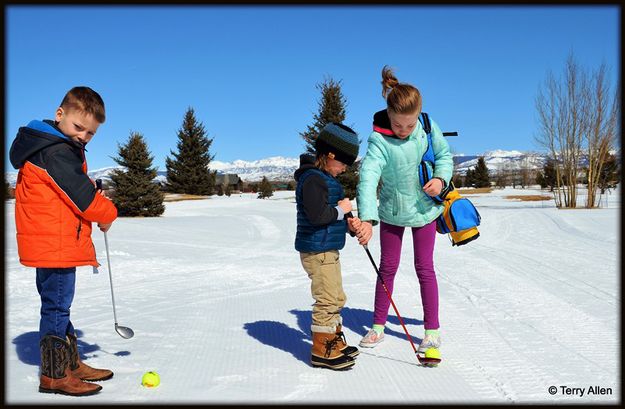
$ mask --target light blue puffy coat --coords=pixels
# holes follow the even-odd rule
[[[418,177],[418,166],[428,145],[427,136],[418,120],[417,125],[409,137],[403,140],[389,136],[385,136],[375,131],[369,136],[367,152],[360,166],[357,196],[358,217],[363,221],[370,220],[375,226],[380,220],[393,225],[411,227],[421,227],[435,220],[443,212],[443,205],[436,204],[423,190]],[[451,179],[453,170],[453,159],[447,142],[437,124],[431,119],[432,146],[435,156],[435,170],[432,176],[443,178],[447,185]],[[378,207],[376,191],[380,179],[382,183]]]

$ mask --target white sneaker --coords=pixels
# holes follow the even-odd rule
[[[384,340],[384,332],[383,332],[378,335],[378,334],[375,330],[371,329],[362,339],[359,344],[359,346],[367,348],[371,348],[376,346],[378,344]]]
[[[440,348],[441,343],[441,339],[440,336],[430,335],[425,335],[418,349],[418,353],[424,355],[426,350],[430,348],[436,348],[436,349]]]

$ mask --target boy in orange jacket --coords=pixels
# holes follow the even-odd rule
[[[92,222],[96,222],[101,231],[107,231],[117,216],[117,210],[112,202],[97,192],[93,181],[88,177],[84,146],[92,139],[98,128],[105,120],[104,104],[99,94],[88,87],[73,87],[65,96],[55,114],[55,120],[32,121],[26,126],[20,128],[10,150],[10,161],[19,172],[15,190],[15,214],[19,259],[23,265],[36,268],[36,286],[41,298],[40,323],[40,349],[41,355],[40,392],[82,396],[98,393],[102,386],[85,381],[99,381],[112,378],[111,370],[91,368],[80,360],[74,328],[70,320],[70,307],[74,296],[76,266],[99,266],[91,238]]]

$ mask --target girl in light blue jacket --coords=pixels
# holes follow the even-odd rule
[[[410,227],[413,238],[414,264],[419,281],[424,312],[425,335],[418,351],[422,357],[428,348],[439,348],[440,342],[438,311],[438,288],[433,263],[433,254],[436,231],[436,218],[443,212],[443,205],[437,204],[429,197],[438,195],[451,180],[453,168],[453,161],[448,144],[437,124],[431,120],[432,145],[435,155],[435,166],[432,178],[422,187],[418,175],[418,166],[428,146],[427,136],[419,120],[422,104],[420,92],[412,85],[399,82],[389,67],[385,66],[382,72],[383,95],[387,101],[387,109],[374,114],[374,130],[369,137],[367,152],[360,166],[357,202],[359,218],[362,222],[358,231],[359,244],[367,244],[372,235],[372,226],[380,225],[381,258],[379,271],[391,295],[394,281],[399,264],[403,234],[406,227]],[[382,341],[390,303],[379,280],[376,285],[373,327],[360,342],[361,347],[373,347]],[[377,203],[377,190],[380,180],[382,184]]]

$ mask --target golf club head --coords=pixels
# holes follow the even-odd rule
[[[122,326],[115,324],[115,329],[118,334],[123,338],[128,339],[132,338],[134,335],[134,333],[132,329],[128,327]]]

